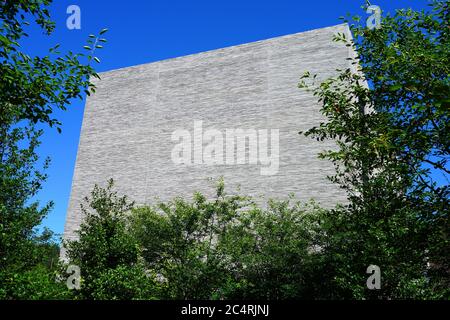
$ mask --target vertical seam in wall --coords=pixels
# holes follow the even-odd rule
[[[268,145],[267,151],[272,153],[272,146],[270,143],[270,150],[269,147],[269,143],[271,142],[272,128],[272,123],[270,120],[271,115],[269,110],[271,110],[270,101],[270,97],[272,97],[271,80],[271,62],[272,50],[273,40],[266,45],[266,60],[267,60],[265,73],[266,71],[266,94],[265,96],[266,104],[265,108],[267,109],[266,114],[266,125],[265,123],[266,128],[268,133],[267,137],[268,141]],[[277,178],[273,178],[278,180],[279,178],[277,173]],[[270,179],[267,175],[265,179]],[[264,199],[263,202],[267,200],[268,199]],[[270,187],[272,191],[272,186],[270,186]],[[262,167],[260,164],[260,168]]]
[[[150,159],[151,154],[152,150],[154,135],[155,134],[154,130],[154,122],[150,121],[151,125],[150,132],[148,140],[148,152],[146,153],[146,157],[144,161],[145,171],[145,178],[144,195],[143,200],[144,204],[149,204],[149,195],[148,191],[149,187],[148,188],[149,176],[150,168],[147,166],[153,165],[149,163],[146,163],[147,159]],[[149,106],[147,110],[147,119],[151,119],[152,115],[151,112],[156,109],[159,105],[160,101],[159,100],[160,78],[160,72],[161,64],[157,62],[157,76],[154,102],[155,106]]]

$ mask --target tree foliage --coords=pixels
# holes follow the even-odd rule
[[[26,290],[38,289],[36,284],[22,285],[26,281],[39,281],[44,287],[48,279],[53,278],[52,273],[57,264],[57,259],[54,254],[55,242],[48,230],[41,234],[38,230],[41,223],[53,206],[52,202],[42,206],[33,200],[46,178],[44,172],[49,164],[49,159],[39,159],[37,152],[43,131],[37,127],[38,123],[56,127],[59,132],[61,123],[52,115],[56,108],[65,110],[72,98],[78,97],[82,98],[82,93],[96,90],[90,81],[90,77],[98,77],[91,64],[92,55],[68,53],[62,55],[56,47],[50,49],[47,56],[31,56],[21,47],[21,42],[27,37],[26,28],[33,21],[47,36],[53,32],[55,25],[50,19],[48,8],[52,1],[48,0],[12,0],[0,2],[0,184],[0,269],[1,293],[3,298],[26,298]],[[29,298],[45,298],[49,295],[30,291]],[[56,259],[50,267],[42,258]],[[38,279],[48,269],[47,280]]]
[[[324,211],[313,204],[305,205],[291,201],[270,201],[266,209],[259,207],[247,197],[225,194],[223,181],[218,182],[215,197],[210,199],[197,192],[191,201],[179,198],[154,206],[130,207],[125,200],[111,190],[112,184],[103,189],[96,186],[88,202],[93,212],[84,211],[86,217],[80,229],[78,240],[69,242],[67,246],[69,262],[80,267],[82,276],[81,287],[78,297],[96,299],[140,299],[144,298],[173,299],[272,299],[305,298],[311,292],[308,271],[315,272],[310,255],[313,236],[311,225],[316,223],[314,218]]]
[[[90,77],[99,77],[91,64],[93,58],[93,51],[96,47],[90,48],[89,54],[70,52],[63,54],[58,50],[59,44],[49,49],[49,54],[45,56],[30,56],[20,45],[20,41],[27,37],[26,28],[32,19],[41,28],[46,35],[51,35],[55,27],[55,23],[51,21],[48,6],[53,2],[49,0],[13,0],[0,2],[0,40],[1,44],[0,51],[0,72],[1,76],[0,89],[0,111],[2,124],[10,122],[2,116],[10,114],[10,108],[14,109],[14,118],[8,120],[16,122],[26,120],[35,123],[41,122],[51,126],[57,125],[59,130],[60,122],[52,116],[55,108],[66,110],[72,98],[82,98],[82,93],[88,93],[95,90],[94,84],[90,81]],[[6,135],[6,128],[2,127],[2,135]],[[96,42],[101,39],[94,36]],[[92,42],[91,37],[87,42]]]
[[[399,9],[394,16],[388,15],[382,19],[382,28],[370,30],[359,24],[357,16],[351,27],[355,39],[347,39],[342,33],[334,39],[354,49],[358,56],[350,61],[356,69],[340,70],[339,75],[318,84],[307,83],[311,76],[306,72],[299,87],[311,89],[318,99],[326,121],[304,133],[319,140],[334,139],[338,148],[322,152],[320,156],[333,162],[337,173],[329,178],[347,192],[349,204],[324,216],[321,243],[323,260],[335,276],[329,280],[334,292],[340,292],[341,297],[358,298],[443,298],[449,295],[449,214],[448,160],[449,154],[448,135],[449,49],[448,2],[434,1],[430,13]],[[364,270],[371,264],[377,264],[382,270],[383,290],[369,292],[364,287]],[[439,184],[432,179],[441,173],[448,182]]]
[[[128,201],[126,196],[120,197],[112,190],[113,182],[111,179],[105,189],[95,185],[90,197],[86,197],[82,209],[84,221],[78,232],[79,239],[70,241],[65,244],[67,248],[67,257],[71,264],[77,265],[81,271],[81,290],[76,293],[76,297],[80,299],[152,299],[152,288],[157,289],[157,285],[152,286],[148,283],[153,279],[150,274],[146,274],[140,259],[140,247],[127,226],[126,214],[132,209],[133,203]]]

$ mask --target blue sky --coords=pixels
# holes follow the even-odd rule
[[[312,1],[294,0],[224,0],[220,1],[210,0],[131,0],[127,1],[85,0],[56,0],[50,10],[52,18],[56,23],[56,29],[51,37],[45,37],[35,26],[29,27],[30,38],[23,42],[22,46],[33,55],[44,55],[51,46],[60,43],[62,52],[69,50],[80,52],[89,34],[96,33],[105,27],[109,29],[105,37],[109,40],[98,54],[102,61],[97,68],[98,72],[155,61],[274,37],[334,25],[341,23],[339,17],[348,13],[361,15],[364,19],[368,15],[360,8],[364,0],[318,0]],[[56,203],[54,209],[44,221],[44,225],[59,234],[63,232],[65,218],[69,197],[85,101],[76,100],[65,112],[59,111],[55,114],[63,123],[63,131],[61,135],[54,130],[46,130],[39,152],[41,157],[50,156],[52,163],[47,172],[49,177],[37,198],[42,204],[52,200]],[[415,9],[427,8],[427,0],[371,0],[372,4],[380,6],[384,12],[391,12],[395,9],[411,7]],[[69,30],[66,26],[66,8],[73,3],[81,8],[81,30]]]

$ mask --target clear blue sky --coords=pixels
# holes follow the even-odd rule
[[[99,31],[103,28],[109,29],[105,37],[109,40],[99,54],[102,61],[98,66],[98,72],[134,65],[270,38],[333,25],[341,23],[339,17],[348,13],[368,16],[360,7],[364,0],[273,0],[269,1],[259,0],[130,0],[126,1],[88,0],[56,0],[51,9],[52,18],[58,27],[51,37],[43,37],[35,27],[30,28],[30,39],[23,42],[22,46],[34,55],[46,54],[49,47],[60,43],[62,52],[66,50],[81,51],[88,35]],[[47,172],[49,177],[37,199],[42,203],[53,200],[56,206],[43,223],[57,233],[63,232],[65,218],[69,197],[85,101],[76,100],[65,113],[60,111],[55,114],[63,123],[63,133],[59,134],[54,130],[46,130],[39,153],[42,157],[49,156],[52,160],[51,166]],[[427,0],[372,0],[371,3],[380,6],[385,13],[395,9],[411,7],[415,9],[426,8]],[[66,28],[66,8],[73,3],[81,8],[81,30],[70,30]]]

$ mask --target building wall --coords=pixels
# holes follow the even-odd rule
[[[350,34],[347,24],[330,27],[162,61],[100,73],[102,80],[96,81],[97,92],[87,99],[64,234],[65,239],[73,239],[82,219],[80,207],[81,200],[90,193],[95,183],[105,185],[108,178],[114,178],[117,189],[139,203],[153,203],[158,200],[167,200],[177,196],[191,197],[194,191],[200,191],[212,196],[214,190],[208,178],[224,177],[227,190],[232,194],[239,185],[241,193],[254,196],[262,203],[266,197],[284,198],[293,192],[299,200],[313,199],[328,207],[345,199],[343,192],[326,180],[326,175],[334,172],[330,162],[317,159],[317,152],[333,146],[332,142],[320,143],[297,133],[318,124],[321,118],[316,100],[312,95],[297,87],[301,75],[306,71],[318,74],[319,79],[334,75],[336,68],[349,68],[348,57],[352,54],[346,46],[332,41],[333,34],[340,32]],[[175,130],[185,129],[192,133],[195,120],[202,121],[204,131],[213,128],[225,133],[226,128],[256,129],[279,129],[279,167],[276,174],[261,175],[261,165],[248,164],[232,165],[181,165],[173,163],[171,154],[176,142],[172,141],[172,135]]]

